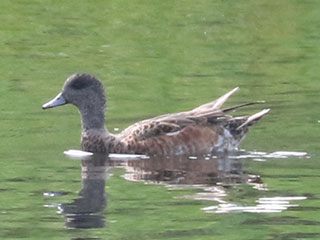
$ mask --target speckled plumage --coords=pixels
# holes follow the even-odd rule
[[[80,111],[82,119],[82,134],[81,138],[82,148],[85,151],[107,153],[129,153],[155,155],[195,155],[229,151],[236,149],[243,139],[249,128],[253,124],[267,113],[270,109],[265,109],[260,112],[250,116],[233,117],[227,114],[229,112],[238,108],[260,102],[253,102],[221,110],[221,106],[240,88],[236,88],[212,102],[200,106],[190,111],[163,115],[153,118],[141,121],[130,126],[118,134],[110,134],[104,125],[105,120],[104,116],[106,105],[106,99],[102,83],[95,76],[85,73],[78,73],[69,77],[66,81],[60,94],[54,99],[43,105],[43,109],[54,107],[70,103],[78,107]]]

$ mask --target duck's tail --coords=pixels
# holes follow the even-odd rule
[[[236,130],[239,130],[246,126],[250,126],[252,125],[260,119],[270,111],[270,109],[265,109],[248,117],[247,118],[241,125],[236,128]]]
[[[230,119],[224,124],[225,130],[226,128],[237,142],[239,144],[241,143],[249,129],[253,125],[270,111],[270,109],[265,109],[263,110],[250,116],[230,117]]]

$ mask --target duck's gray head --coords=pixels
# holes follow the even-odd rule
[[[84,112],[94,110],[104,111],[105,107],[106,100],[105,95],[104,88],[101,82],[94,76],[90,74],[86,73],[77,73],[70,76],[66,81],[61,92],[53,99],[41,107],[44,109],[52,108],[70,103],[78,107],[80,112]]]

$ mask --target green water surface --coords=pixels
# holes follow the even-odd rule
[[[319,138],[320,98],[319,66],[320,58],[320,2],[315,0],[244,0],[234,1],[212,0],[163,0],[159,1],[135,0],[104,1],[74,0],[65,1],[43,0],[0,0],[0,84],[0,239],[165,239],[270,240],[320,239],[320,164]],[[108,97],[107,123],[109,130],[122,129],[136,121],[163,113],[187,110],[209,101],[238,86],[242,89],[229,101],[228,106],[254,100],[267,100],[266,105],[250,107],[241,113],[252,113],[268,106],[272,111],[251,130],[241,147],[247,151],[261,151],[265,152],[286,151],[307,152],[309,157],[269,158],[260,159],[245,158],[239,161],[245,174],[258,176],[265,189],[257,189],[245,181],[229,184],[223,188],[226,194],[222,201],[243,206],[255,206],[257,199],[265,197],[285,197],[304,196],[306,200],[290,201],[295,206],[276,213],[230,212],[226,213],[206,212],[203,208],[220,205],[217,201],[197,200],[190,197],[206,191],[202,188],[184,187],[172,190],[170,186],[142,181],[131,181],[124,178],[125,169],[109,169],[110,175],[106,182],[99,182],[106,194],[106,206],[101,208],[98,218],[100,225],[81,229],[68,225],[68,219],[58,208],[74,201],[85,184],[81,176],[81,162],[65,158],[62,153],[69,149],[80,149],[80,118],[75,106],[67,106],[42,112],[41,105],[59,93],[65,79],[74,72],[89,72],[99,77],[105,86]]]

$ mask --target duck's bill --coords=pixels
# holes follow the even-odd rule
[[[55,107],[63,105],[67,103],[67,102],[64,97],[63,97],[61,93],[59,93],[55,98],[48,102],[42,105],[42,109],[46,109]]]

